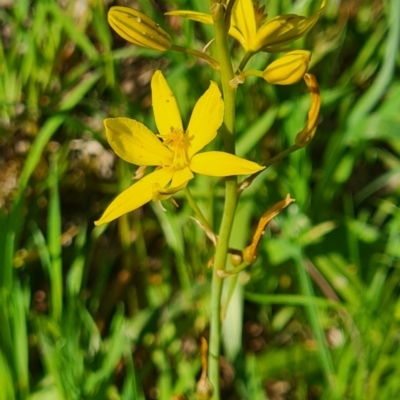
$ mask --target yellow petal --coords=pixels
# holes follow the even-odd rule
[[[174,94],[172,92],[161,71],[157,70],[154,74],[151,81],[152,96],[152,100],[155,119],[158,130],[161,135],[168,135],[171,131],[171,127],[179,130],[183,130],[181,118]]]
[[[165,51],[171,48],[171,41],[169,36],[159,25],[144,14],[135,9],[119,6],[110,7],[108,14],[108,21],[111,27],[123,38],[129,42],[144,47],[154,49],[154,50]]]
[[[104,120],[104,124],[106,132],[107,139],[116,154],[124,160],[137,165],[146,166],[150,166],[167,165],[171,163],[173,158],[173,153],[165,146],[161,142],[149,129],[138,121],[122,117],[117,118],[109,118]]]
[[[269,83],[277,85],[291,85],[301,80],[307,71],[311,56],[311,52],[302,50],[296,50],[288,53],[269,64],[262,74],[262,77]]]
[[[224,105],[219,88],[215,82],[212,81],[207,91],[200,97],[195,106],[192,113],[187,131],[190,139],[190,143],[188,153],[189,159],[191,157],[214,139],[223,121],[224,109]]]
[[[104,212],[101,218],[97,221],[94,222],[96,226],[102,225],[138,208],[150,201],[153,197],[153,185],[158,184],[164,188],[169,183],[172,178],[173,173],[168,169],[160,169],[151,173],[124,191],[114,199]]]
[[[154,201],[159,200],[165,200],[170,198],[171,196],[185,188],[189,180],[191,180],[194,176],[192,172],[191,172],[189,168],[186,168],[175,171],[169,188],[165,188],[157,184],[153,186],[153,196],[152,198]]]
[[[199,12],[188,10],[177,10],[173,11],[170,11],[165,13],[165,15],[170,16],[176,16],[190,19],[199,22],[211,25],[213,24],[213,20],[211,15]]]
[[[171,182],[170,187],[172,189],[178,187],[182,188],[181,187],[186,184],[189,180],[193,179],[194,175],[188,167],[175,171],[174,175]]]
[[[250,50],[257,51],[261,50],[270,51],[277,51],[283,46],[285,46],[307,34],[315,24],[325,8],[325,1],[324,1],[319,11],[316,13],[308,17],[304,17],[293,14],[280,15],[268,21],[259,28],[253,48]]]
[[[190,168],[193,172],[205,175],[219,177],[238,175],[249,175],[255,173],[264,169],[265,167],[231,154],[223,152],[211,151],[197,154],[191,159]]]
[[[229,34],[233,37],[240,42],[244,49],[247,51],[251,50],[253,40],[255,39],[257,29],[254,8],[252,0],[236,0],[232,10],[231,23]]]

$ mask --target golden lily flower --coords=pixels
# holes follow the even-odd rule
[[[232,17],[230,33],[235,39],[239,41],[245,50],[250,53],[255,53],[261,50],[273,52],[278,51],[285,46],[307,34],[315,24],[320,16],[325,6],[325,1],[323,1],[320,10],[316,13],[308,17],[304,17],[293,14],[288,14],[280,15],[267,21],[258,28],[256,21],[256,14],[251,0],[237,0],[232,11]]]
[[[195,173],[217,177],[223,177],[237,175],[249,175],[262,170],[264,167],[234,155],[223,152],[213,151],[197,153],[215,138],[217,131],[223,122],[224,106],[220,91],[216,83],[211,82],[210,86],[197,102],[192,113],[188,127],[185,132],[175,98],[164,77],[160,71],[156,71],[151,80],[152,97],[155,120],[160,135],[154,134],[140,122],[126,118],[111,118],[104,121],[107,139],[117,155],[126,161],[141,166],[157,166],[156,170],[144,177],[117,196],[108,207],[100,219],[94,223],[100,225],[111,221],[126,213],[135,210],[151,200],[160,200],[169,197],[186,186],[189,180],[193,179]]]
[[[276,85],[290,85],[296,83],[302,79],[307,71],[311,57],[311,52],[303,50],[296,50],[287,53],[270,64],[267,67],[262,73],[262,77],[269,83]]]
[[[308,17],[304,17],[293,14],[288,14],[280,15],[265,22],[259,27],[257,26],[258,16],[253,4],[252,0],[236,0],[232,10],[231,20],[229,34],[241,43],[246,52],[251,53],[255,53],[261,51],[275,52],[280,50],[285,46],[307,34],[315,24],[325,8],[325,0],[323,1],[319,11]],[[172,15],[184,17],[200,22],[208,24],[213,24],[213,20],[211,15],[192,11],[178,10],[165,13],[168,15]]]
[[[129,42],[140,46],[160,51],[168,51],[172,46],[170,36],[155,22],[147,16],[136,9],[120,6],[115,6],[110,8],[108,15],[108,21],[111,27],[123,38]]]

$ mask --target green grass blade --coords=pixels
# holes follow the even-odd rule
[[[30,293],[27,288],[23,288],[18,284],[16,284],[13,289],[12,295],[13,313],[12,317],[13,321],[14,340],[13,341],[14,359],[17,378],[16,386],[22,400],[28,397],[29,391],[29,373],[28,369],[29,365],[28,346],[27,317],[26,312],[27,314],[26,306],[29,302],[30,297]]]
[[[0,269],[0,288],[5,288],[10,292],[12,288],[12,280],[14,264],[13,265],[14,251],[15,230],[14,230],[7,225],[12,222],[11,218],[3,217],[1,223],[4,230],[0,237],[2,239],[0,245],[1,248],[0,251],[2,263],[2,267]]]
[[[90,375],[84,384],[84,393],[90,396],[96,395],[102,382],[109,380],[113,373],[117,364],[129,346],[128,340],[125,333],[125,328],[122,310],[120,309],[115,315],[112,322],[111,332],[111,336],[106,344],[106,348],[107,350],[101,366],[97,371]]]
[[[291,295],[287,294],[283,295],[275,294],[267,295],[269,294],[262,294],[246,292],[245,295],[246,300],[259,304],[264,305],[276,304],[290,306],[303,306],[308,307],[312,305],[323,308],[329,309],[344,310],[344,305],[336,301],[331,300],[317,297],[313,296],[299,295]]]
[[[236,151],[239,156],[243,157],[259,143],[262,138],[268,131],[271,127],[274,122],[277,115],[278,108],[272,107],[257,119],[257,121],[252,124],[240,137],[236,144]]]
[[[61,218],[60,201],[58,187],[58,177],[57,154],[53,154],[53,159],[50,164],[49,189],[50,193],[49,197],[48,218],[47,232],[48,248],[51,265],[51,271],[50,275],[51,279],[51,300],[52,298],[51,309],[52,315],[54,320],[59,322],[61,320],[63,299],[62,278],[62,262],[61,255],[62,251],[61,240]]]
[[[168,244],[175,253],[177,271],[181,284],[181,286],[184,291],[189,291],[192,285],[191,284],[190,269],[184,253],[185,246],[182,229],[181,218],[173,213],[167,213],[159,207],[159,204],[154,204],[153,209],[159,220],[164,233],[164,235]]]
[[[385,54],[382,66],[377,76],[371,86],[357,103],[348,119],[350,128],[353,126],[364,118],[380,100],[387,90],[388,86],[392,81],[395,70],[400,40],[400,2],[397,0],[391,0],[386,6],[386,11],[388,16],[389,28],[386,45]],[[347,131],[348,139],[351,139],[351,128]]]
[[[28,156],[25,162],[23,170],[21,174],[17,199],[21,197],[28,183],[29,179],[37,165],[40,159],[43,149],[64,121],[65,117],[64,114],[60,113],[53,116],[46,121],[38,133],[32,145]],[[76,106],[99,79],[101,75],[101,71],[95,71],[86,77],[80,82],[69,92],[68,92],[60,102],[59,111],[66,111],[71,109]]]
[[[77,27],[72,18],[62,10],[58,4],[55,2],[51,5],[50,9],[56,21],[63,26],[63,28],[68,36],[83,52],[90,60],[95,61],[99,59],[99,54],[95,47],[86,34],[86,33]]]
[[[325,339],[323,330],[319,322],[320,320],[320,314],[317,306],[313,301],[306,306],[307,313],[318,347],[318,354],[324,373],[334,399],[342,399],[339,389],[336,382],[336,375],[331,356]],[[307,297],[315,297],[310,278],[307,272],[301,248],[297,248],[297,253],[294,259],[301,290]]]
[[[85,266],[85,262],[87,253],[86,242],[87,226],[81,226],[75,240],[75,247],[76,253],[73,261],[68,272],[66,280],[66,288],[68,295],[72,298],[78,295],[82,287]]]
[[[0,400],[11,400],[16,399],[14,388],[14,381],[12,371],[8,363],[1,350],[0,351],[0,377],[1,381]]]

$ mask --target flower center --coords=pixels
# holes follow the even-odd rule
[[[178,169],[184,168],[189,165],[189,162],[187,154],[187,150],[189,146],[190,140],[188,133],[179,128],[171,127],[169,133],[165,135],[160,134],[156,136],[161,137],[163,144],[173,151],[174,155],[172,166]]]

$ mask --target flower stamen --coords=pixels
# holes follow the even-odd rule
[[[180,128],[171,127],[169,134],[162,134],[156,135],[162,139],[164,145],[174,152],[174,156],[172,164],[175,168],[180,169],[185,167],[189,165],[189,160],[187,152],[189,145],[190,139],[187,133],[186,133]]]

